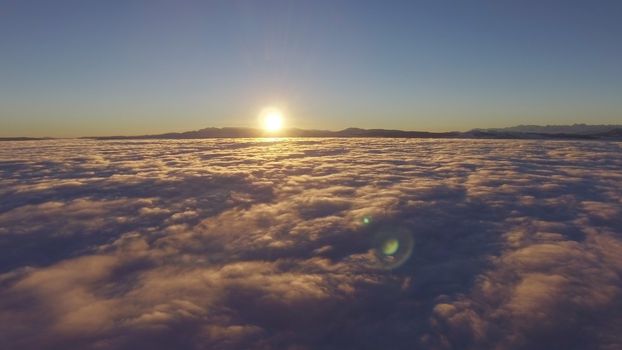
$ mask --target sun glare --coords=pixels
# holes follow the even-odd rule
[[[261,121],[263,125],[264,130],[271,132],[275,132],[281,130],[283,126],[283,113],[277,108],[270,107],[264,109],[260,115]]]

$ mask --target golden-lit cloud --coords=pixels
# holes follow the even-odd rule
[[[622,154],[617,143],[460,140],[321,139],[258,140],[213,139],[126,141],[55,140],[32,143],[6,143],[0,150],[0,241],[4,254],[0,255],[0,336],[6,349],[54,349],[70,347],[89,349],[170,348],[251,349],[288,348],[312,349],[413,348],[454,349],[459,348],[538,349],[619,348],[621,273]]]

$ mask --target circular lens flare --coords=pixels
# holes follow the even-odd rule
[[[373,244],[376,260],[375,264],[378,268],[390,270],[395,269],[399,267],[409,260],[412,254],[414,246],[414,240],[412,235],[408,230],[401,228],[385,228],[374,235]]]
[[[393,255],[398,251],[399,247],[399,242],[397,239],[393,238],[389,239],[384,242],[381,248],[382,253],[385,255]]]

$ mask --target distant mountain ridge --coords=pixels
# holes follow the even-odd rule
[[[543,126],[531,125],[522,125],[514,127],[489,129],[476,129],[466,132],[437,132],[411,131],[384,129],[373,129],[349,128],[337,131],[323,130],[310,130],[294,128],[286,129],[276,133],[268,133],[261,129],[236,127],[229,127],[219,128],[211,127],[193,131],[150,135],[128,136],[86,137],[88,139],[108,140],[129,139],[193,139],[216,138],[250,138],[273,137],[329,137],[352,138],[356,137],[425,138],[510,139],[566,139],[589,140],[622,140],[622,125],[597,125],[575,124],[566,126],[560,125],[556,126],[552,125]]]
[[[51,140],[55,138],[44,137],[46,138],[23,137],[0,137],[0,141],[32,141],[47,140]]]
[[[544,126],[536,125],[524,125],[502,128],[474,129],[473,131],[488,132],[499,132],[522,133],[551,134],[564,134],[587,135],[604,134],[616,129],[622,130],[622,125],[599,125],[577,124],[571,125],[548,125]]]
[[[210,127],[198,130],[178,133],[169,133],[153,135],[129,136],[91,137],[86,138],[103,140],[118,139],[190,139],[213,138],[249,138],[272,137],[374,137],[419,138],[457,138],[462,133],[456,132],[444,132],[438,133],[430,132],[376,129],[370,129],[350,128],[338,131],[322,130],[309,130],[293,128],[283,130],[277,133],[268,133],[264,130],[251,128],[235,128],[231,127],[217,128]]]
[[[622,141],[622,125],[597,125],[576,124],[572,125],[548,125],[544,126],[532,125],[521,125],[513,127],[501,128],[475,129],[465,132],[439,132],[411,131],[388,129],[373,129],[349,128],[337,131],[290,128],[277,133],[268,133],[262,129],[239,127],[225,127],[221,128],[211,127],[193,131],[145,135],[125,136],[81,137],[84,139],[106,140],[147,139],[194,139],[217,138],[257,138],[288,137],[319,137],[354,138],[358,137],[395,138],[428,138],[461,139],[544,139],[595,140],[609,140]],[[0,137],[0,141],[14,141],[49,140],[54,138],[4,137]]]

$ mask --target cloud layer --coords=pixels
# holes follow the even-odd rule
[[[475,140],[315,139],[263,140],[223,139],[180,141],[50,141],[3,143],[0,154],[0,343],[3,349],[411,349],[622,349],[622,147],[621,143]]]

